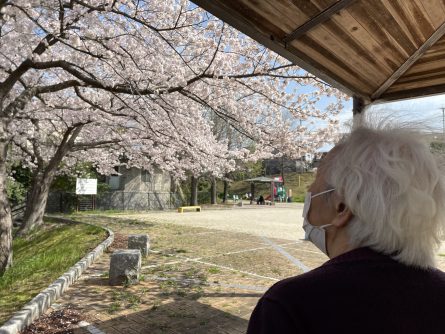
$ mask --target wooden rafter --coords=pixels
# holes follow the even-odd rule
[[[440,85],[436,85],[429,87],[423,87],[411,89],[395,92],[388,93],[381,95],[380,99],[374,101],[377,102],[394,101],[398,100],[416,98],[424,96],[428,96],[432,95],[443,94],[445,93],[445,83]]]
[[[374,103],[445,93],[445,79],[443,75],[445,63],[445,9],[439,0],[432,1],[410,0],[399,1],[335,0],[326,1],[314,0],[236,0],[191,0],[195,3],[275,52],[336,88],[361,100],[364,106]],[[331,4],[320,13],[320,3]]]
[[[445,23],[443,23],[425,42],[422,46],[415,51],[386,81],[370,96],[372,100],[378,99],[388,90],[390,86],[400,78],[413,64],[423,56],[428,49],[436,43],[439,39],[445,35]]]
[[[328,20],[336,13],[347,7],[357,0],[340,0],[306,22],[291,33],[282,40],[286,44],[300,37],[318,25]]]

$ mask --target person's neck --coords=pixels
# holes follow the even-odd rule
[[[349,239],[344,229],[341,230],[337,230],[334,236],[328,241],[327,246],[328,255],[330,259],[334,258],[340,255],[348,252],[351,251],[357,247],[354,247],[350,244]]]
[[[349,246],[347,246],[342,247],[333,247],[332,251],[330,248],[328,251],[328,255],[330,259],[332,259],[338,256],[353,250],[355,249],[355,247]]]

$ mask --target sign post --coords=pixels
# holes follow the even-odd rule
[[[97,193],[97,179],[77,178],[76,181],[76,195],[91,195],[91,202],[92,208],[94,211],[95,207],[95,196]],[[78,204],[77,210],[79,211],[79,206]]]

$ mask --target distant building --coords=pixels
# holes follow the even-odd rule
[[[128,169],[124,166],[120,166],[116,168],[117,175],[112,175],[107,177],[106,181],[112,191],[139,192],[170,192],[171,186],[171,179],[170,174],[157,169],[153,174],[145,170],[133,167]]]
[[[59,192],[50,192],[47,204],[46,212],[68,212],[74,210],[111,210],[160,210],[176,208],[180,204],[175,193],[171,192],[171,178],[169,174],[160,170],[156,170],[152,173],[136,168],[131,168],[127,169],[124,165],[116,168],[116,175],[107,176],[105,180],[109,187],[109,191],[98,191],[97,195],[93,196],[89,195],[81,195],[77,196],[75,193]]]
[[[152,173],[145,170],[133,167],[128,169],[124,166],[120,166],[116,168],[117,175],[107,176],[106,181],[110,188],[110,191],[104,193],[98,194],[96,204],[98,209],[135,210],[165,209],[176,207],[176,195],[171,192],[171,179],[170,174],[157,169]]]

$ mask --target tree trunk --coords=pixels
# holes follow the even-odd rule
[[[45,212],[47,200],[51,184],[56,174],[58,168],[63,159],[72,148],[75,140],[79,134],[83,126],[82,124],[80,126],[68,128],[56,152],[46,166],[40,160],[38,169],[34,173],[30,191],[27,201],[23,222],[18,232],[18,235],[24,235],[44,223],[43,222],[43,217]]]
[[[255,198],[255,185],[252,181],[251,184],[251,197],[250,204],[254,204]]]
[[[12,225],[11,210],[6,191],[7,174],[6,167],[6,161],[8,146],[8,142],[5,138],[3,124],[1,124],[0,127],[1,134],[0,135],[0,275],[9,267],[12,265]]]
[[[211,204],[217,204],[217,195],[216,182],[217,182],[215,177],[213,175],[211,178],[211,188],[210,192],[211,198]]]
[[[282,183],[283,187],[285,183],[285,179],[284,174],[285,174],[284,169],[285,168],[284,165],[284,157],[285,156],[281,157],[281,171]]]
[[[192,176],[191,179],[191,191],[190,202],[190,206],[194,206],[198,205],[198,197],[197,199],[198,191],[198,178],[194,176]]]
[[[224,180],[224,184],[223,197],[223,203],[226,203],[227,202],[228,192],[228,188],[229,184],[227,180]]]
[[[36,174],[33,178],[30,191],[27,200],[26,207],[23,220],[23,223],[18,231],[19,235],[24,235],[31,231],[35,228],[43,224],[43,217],[45,212],[50,186],[54,178],[56,170],[55,169],[49,171],[47,170],[43,173]]]
[[[186,205],[187,201],[187,199],[185,195],[184,194],[180,181],[173,178],[171,182],[173,183],[172,189],[171,189],[173,193],[177,194],[181,203],[180,206],[185,205]]]

